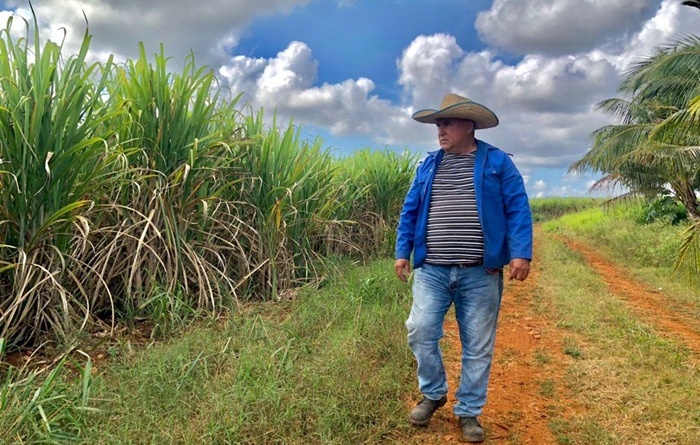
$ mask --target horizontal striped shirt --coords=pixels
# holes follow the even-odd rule
[[[426,262],[431,264],[446,265],[460,263],[469,263],[482,260],[484,252],[483,233],[477,211],[474,184],[474,175],[475,153],[458,155],[446,153],[439,166],[434,178],[428,217],[427,234],[427,251]]]

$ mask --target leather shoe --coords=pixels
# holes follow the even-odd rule
[[[459,421],[459,425],[461,429],[464,438],[467,442],[472,443],[478,443],[484,441],[485,436],[483,428],[476,417],[460,417]]]
[[[415,425],[422,426],[428,423],[437,409],[445,405],[448,397],[444,396],[438,400],[432,400],[425,397],[422,399],[410,413],[410,422]]]

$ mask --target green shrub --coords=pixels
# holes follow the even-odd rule
[[[674,225],[676,225],[688,219],[688,215],[685,207],[671,196],[666,195],[657,198],[649,203],[644,208],[644,214],[641,222],[648,224],[660,220],[665,220]]]

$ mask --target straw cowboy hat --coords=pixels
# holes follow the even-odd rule
[[[475,129],[482,129],[494,127],[498,125],[499,121],[496,115],[488,108],[467,98],[452,93],[445,95],[438,110],[434,109],[426,109],[415,112],[412,116],[413,119],[422,123],[436,123],[436,120],[442,118],[451,118],[472,120],[475,124]]]

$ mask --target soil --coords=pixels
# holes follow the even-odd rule
[[[487,402],[480,420],[486,431],[485,444],[554,445],[558,443],[548,423],[556,417],[569,419],[582,409],[569,394],[564,381],[564,373],[572,358],[564,353],[563,334],[548,317],[538,314],[538,307],[546,303],[537,301],[541,266],[534,260],[529,278],[525,282],[506,281],[499,320]],[[663,294],[636,281],[628,273],[587,246],[568,239],[560,239],[571,249],[580,253],[588,265],[602,277],[612,295],[627,303],[643,321],[652,325],[662,334],[679,340],[693,351],[700,352],[700,333],[692,327],[692,319],[684,316],[665,302]],[[415,427],[412,443],[423,444],[462,443],[461,433],[452,410],[460,369],[460,345],[456,321],[449,315],[445,322],[445,336],[443,340],[444,361],[450,388],[447,405],[436,412],[428,427]],[[412,408],[420,396],[411,395],[408,408]]]

